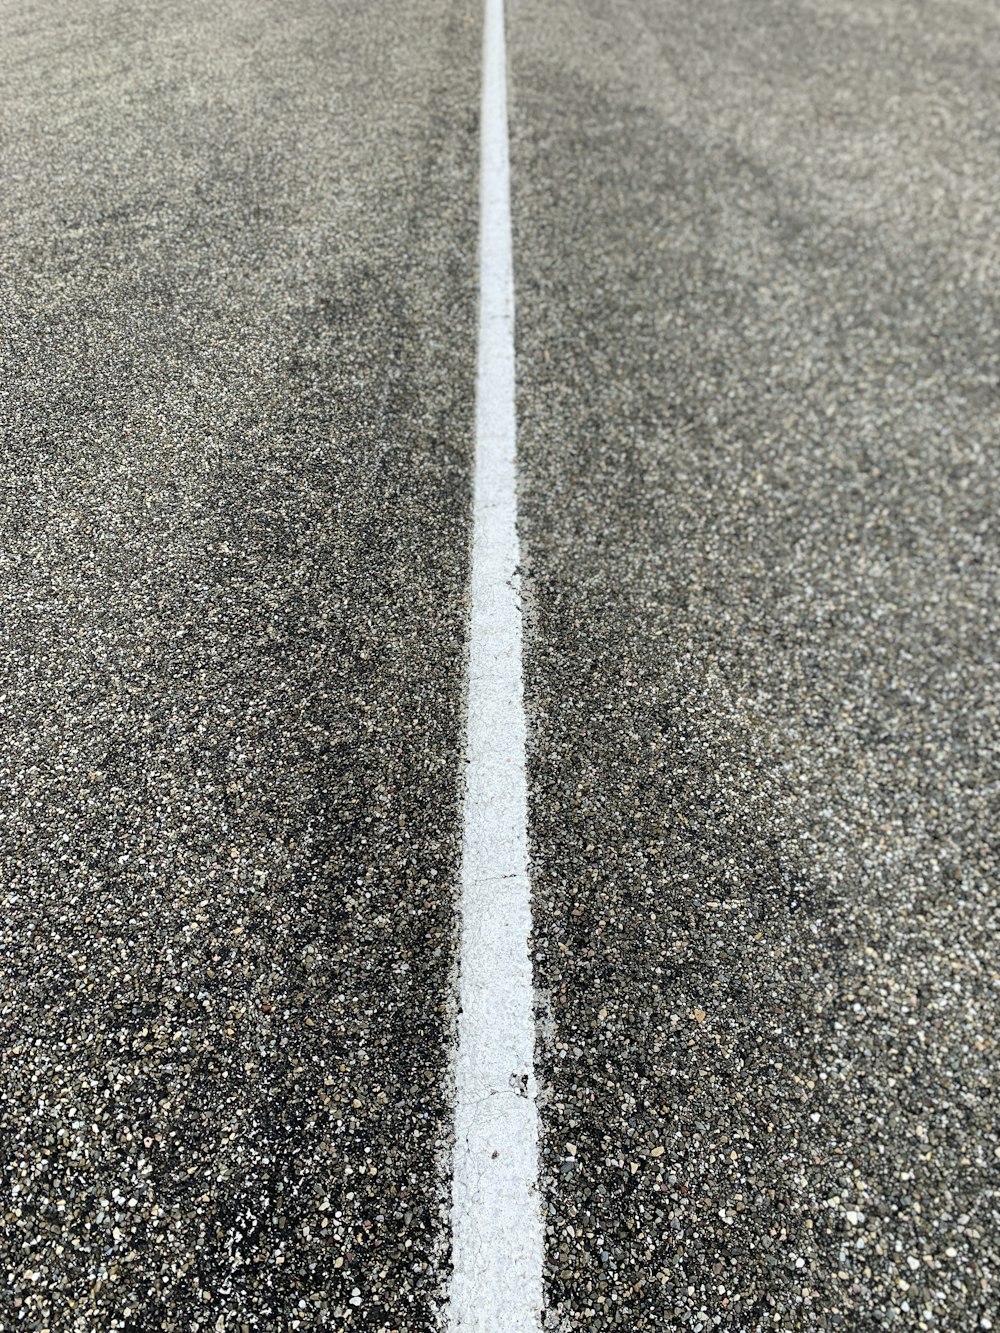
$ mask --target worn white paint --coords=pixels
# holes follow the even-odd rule
[[[460,969],[452,1203],[453,1269],[448,1314],[450,1333],[532,1333],[541,1327],[543,1238],[538,1195],[538,1128],[533,1067],[534,1037],[532,972],[528,949],[531,915],[527,860],[525,746],[517,521],[514,326],[504,20],[502,0],[486,0],[481,135],[479,336],[476,417],[476,447]]]

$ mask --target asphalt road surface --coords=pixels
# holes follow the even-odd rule
[[[1000,1327],[1000,1134],[996,1109],[1000,796],[1000,15],[991,0],[509,0],[508,31],[529,817],[546,1330],[973,1330]],[[481,33],[478,2],[0,0],[0,1261],[0,1331],[436,1330],[446,1322],[474,422]]]
[[[447,1253],[441,1182],[451,1120],[442,1077],[451,985],[475,319],[479,17],[465,6],[165,3],[5,5],[3,179],[5,506],[2,536],[3,1141],[5,1181],[1,1323],[5,1329],[427,1328]]]

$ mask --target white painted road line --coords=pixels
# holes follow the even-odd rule
[[[479,343],[477,376],[475,480],[460,969],[452,1205],[453,1262],[448,1325],[452,1333],[531,1333],[541,1327],[543,1239],[538,1193],[538,1128],[533,1064],[534,1040],[532,972],[528,949],[531,915],[527,861],[525,745],[517,526],[514,330],[504,19],[502,0],[486,0],[481,134]]]

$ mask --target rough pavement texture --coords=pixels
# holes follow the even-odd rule
[[[0,517],[0,1151],[0,1329],[74,1330],[367,1328],[409,1330],[429,1327],[443,1272],[442,1169],[451,1120],[444,1082],[453,922],[474,334],[479,15],[449,0],[396,5],[146,3],[109,5],[8,4],[0,57],[3,495]]]
[[[993,4],[677,0],[519,2],[510,18],[523,526],[532,603],[526,653],[533,740],[531,771],[544,1118],[548,1326],[566,1329],[989,1329],[998,1307],[996,1060],[998,831],[998,329],[998,17]]]

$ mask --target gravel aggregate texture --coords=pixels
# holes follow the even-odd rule
[[[518,1],[509,20],[523,536],[529,601],[526,652],[544,1161],[549,1327],[561,1330],[990,1329],[998,1320],[1000,1146],[996,1113],[998,814],[998,488],[1000,20],[993,4],[776,0]]]
[[[473,394],[479,9],[447,0],[366,4],[10,0],[0,47],[3,502],[0,511],[0,1328],[95,1333],[122,1330],[424,1329],[433,1325],[446,1265],[448,1087]]]

